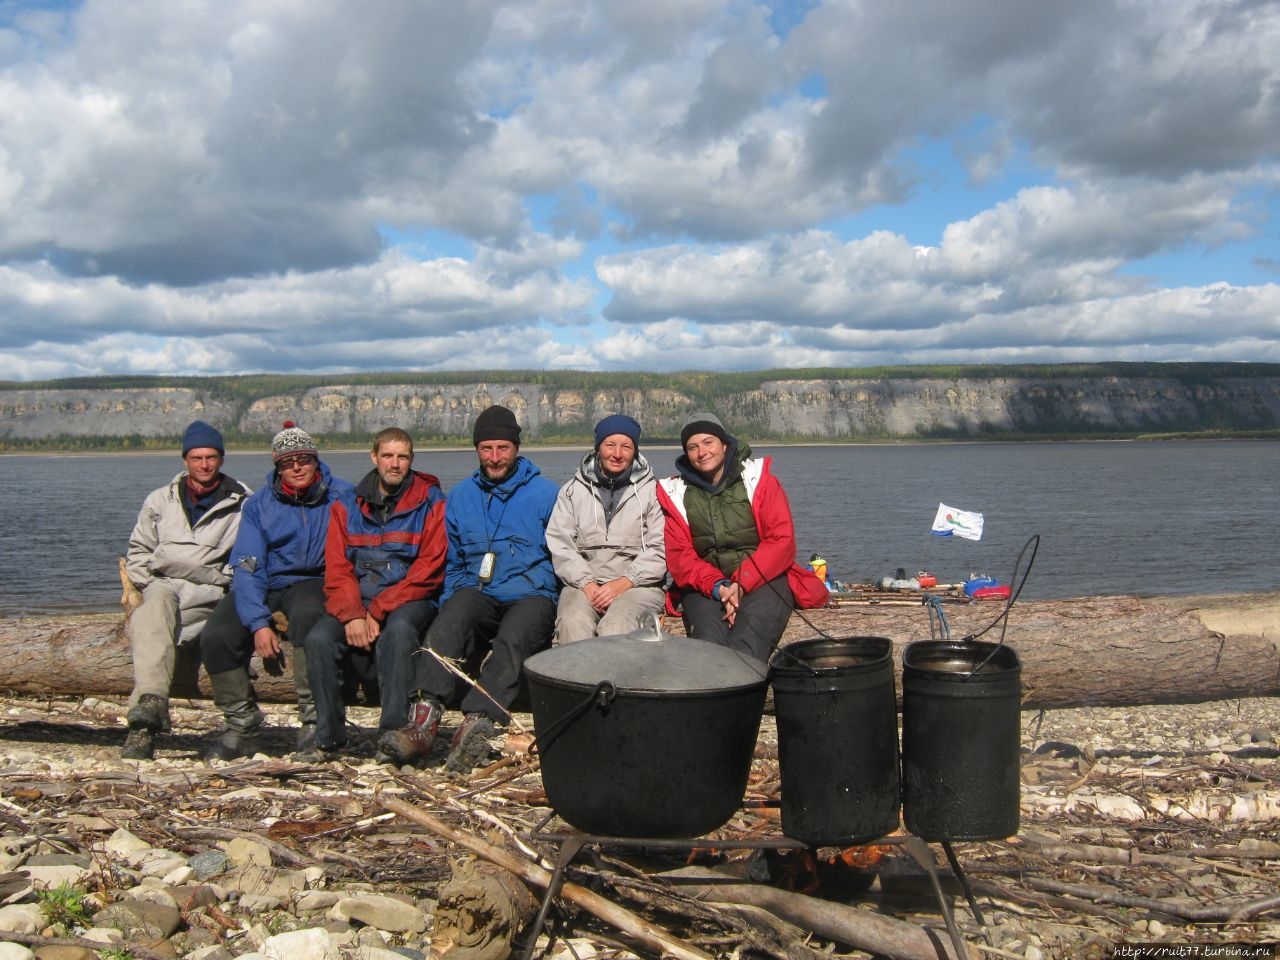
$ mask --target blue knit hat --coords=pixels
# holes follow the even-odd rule
[[[185,457],[190,450],[202,448],[213,448],[220,454],[225,454],[224,442],[222,436],[218,430],[206,422],[198,420],[192,422],[185,430],[182,442],[182,456]]]
[[[623,414],[614,414],[605,417],[596,424],[594,431],[594,437],[595,449],[599,449],[600,445],[607,437],[615,435],[626,435],[638,450],[641,431],[641,425],[633,418]]]

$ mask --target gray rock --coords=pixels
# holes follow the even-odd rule
[[[176,902],[184,909],[194,909],[218,904],[224,899],[216,888],[207,884],[187,885],[173,888],[172,893]]]
[[[51,854],[37,854],[28,858],[26,866],[76,866],[86,868],[92,866],[92,859],[86,854],[53,853]]]
[[[343,899],[335,905],[329,916],[335,919],[353,920],[389,932],[421,933],[426,929],[427,919],[423,912],[414,906],[392,897],[375,894],[366,894]]]
[[[294,911],[299,914],[328,910],[345,897],[347,894],[336,891],[307,890],[299,894],[294,902]]]
[[[224,947],[218,944],[198,948],[187,955],[186,960],[233,960],[233,955]]]
[[[283,909],[286,903],[285,899],[280,897],[262,894],[251,894],[247,893],[242,895],[238,901],[241,909],[255,914],[268,912]]]
[[[31,866],[26,865],[22,868],[27,871],[32,885],[38,889],[48,888],[52,889],[64,884],[75,887],[83,885],[92,874],[89,868],[72,865]]]
[[[153,849],[151,845],[124,828],[119,828],[109,836],[103,844],[104,851],[115,855],[132,864],[137,862],[142,854]]]
[[[41,946],[37,955],[38,960],[97,960],[97,954],[95,950],[75,945],[51,944]]]
[[[312,928],[284,933],[269,938],[263,942],[259,952],[271,960],[340,960],[338,949],[327,931]]]
[[[126,899],[111,905],[94,915],[93,921],[96,926],[111,926],[121,930],[127,942],[165,940],[177,930],[181,922],[181,914],[175,907],[143,901]]]
[[[34,955],[31,950],[26,946],[14,943],[0,943],[0,960],[33,960]]]
[[[231,861],[225,852],[218,850],[210,850],[196,855],[190,858],[186,864],[192,868],[196,880],[206,880],[224,873],[230,866]]]
[[[0,929],[27,934],[36,933],[44,927],[43,915],[38,904],[14,904],[0,907]]]
[[[226,853],[232,863],[238,866],[254,866],[269,869],[272,865],[272,858],[270,849],[267,845],[245,838],[235,838],[226,845]]]

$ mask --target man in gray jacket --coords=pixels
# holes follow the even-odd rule
[[[125,570],[129,581],[141,594],[141,605],[132,611],[128,621],[134,677],[127,716],[129,731],[121,755],[127,759],[152,759],[155,733],[170,729],[168,698],[173,678],[177,644],[194,641],[212,611],[231,583],[229,556],[237,534],[242,504],[250,489],[221,473],[225,449],[219,431],[201,420],[188,425],[181,446],[185,468],[166,486],[153,491],[145,500],[129,541]]]
[[[656,497],[656,480],[645,458],[638,451],[641,426],[627,415],[616,414],[603,418],[594,429],[595,448],[585,456],[574,477],[560,489],[547,529],[546,538],[556,574],[565,584],[558,603],[555,642],[561,644],[597,636],[623,635],[641,626],[652,625],[664,607],[663,583],[665,576],[664,518]]]

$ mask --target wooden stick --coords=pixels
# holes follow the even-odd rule
[[[684,942],[601,896],[574,883],[565,882],[560,889],[560,896],[653,949],[680,960],[713,960],[710,955]],[[399,799],[380,796],[379,801],[383,807],[444,837],[511,872],[527,883],[546,889],[551,882],[552,872],[534,864],[529,863],[473,835],[458,829]]]
[[[868,952],[901,960],[968,960],[972,957],[956,958],[949,937],[933,934],[919,926],[876,913],[764,885],[745,882],[726,882],[727,875],[703,868],[688,867],[661,875],[674,880],[705,880],[714,882],[684,887],[685,892],[706,900],[757,906],[805,930]]]

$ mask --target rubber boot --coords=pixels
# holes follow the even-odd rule
[[[293,649],[292,665],[294,685],[298,702],[298,719],[300,725],[296,740],[295,751],[299,753],[306,753],[314,750],[316,742],[316,708],[309,681],[306,656],[300,645],[295,645]]]
[[[224,723],[216,738],[205,753],[205,760],[229,760],[251,756],[259,751],[258,732],[265,718],[256,703],[255,695],[246,669],[238,668],[210,676],[214,702],[224,715]]]

